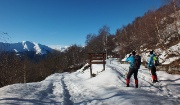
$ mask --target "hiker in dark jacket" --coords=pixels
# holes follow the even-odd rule
[[[130,53],[130,55],[126,60],[126,62],[130,62],[129,72],[128,70],[128,72],[126,81],[127,87],[129,87],[130,79],[133,73],[134,75],[135,83],[135,87],[138,88],[138,80],[137,76],[139,67],[137,68],[134,67],[133,64],[134,66],[136,52],[134,51],[133,50],[132,55]]]
[[[157,58],[156,57],[153,53],[153,49],[151,52],[150,50],[150,57],[148,61],[148,69],[151,71],[153,83],[158,82],[157,78],[156,69],[154,62]]]

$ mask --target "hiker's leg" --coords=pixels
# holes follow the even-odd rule
[[[156,82],[157,81],[156,68],[157,67],[153,66],[152,65],[151,70],[153,82]]]
[[[138,87],[138,80],[137,76],[138,74],[138,70],[135,70],[134,72],[134,76],[136,88]]]
[[[129,85],[131,76],[133,73],[133,69],[131,68],[129,68],[129,71],[127,75],[126,84]]]

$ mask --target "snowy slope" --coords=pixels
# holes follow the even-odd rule
[[[1,41],[0,46],[0,50],[3,51],[11,51],[9,52],[13,51],[17,53],[22,52],[29,51],[33,51],[37,53],[35,54],[47,54],[45,53],[53,51],[53,49],[47,46],[32,42],[28,41],[22,41],[24,42],[14,43],[2,43]]]
[[[165,65],[173,63],[172,62],[177,60],[180,59],[180,43],[176,44],[172,46],[165,50],[161,49],[162,48],[153,49],[155,53],[155,54],[159,56],[159,60],[162,65]],[[149,51],[145,52],[144,52],[141,54],[142,60],[147,62],[150,54],[149,55]],[[124,60],[127,58],[123,59]]]
[[[148,70],[143,67],[140,68],[138,76],[139,80],[139,88],[134,88],[134,80],[132,77],[131,80],[130,87],[125,87],[125,76],[127,72],[129,65],[125,64],[121,64],[114,59],[111,59],[111,65],[109,60],[107,60],[106,70],[102,72],[103,66],[101,65],[93,65],[93,73],[97,73],[96,77],[90,78],[90,74],[89,69],[84,71],[81,69],[76,72],[72,73],[61,73],[63,74],[57,73],[51,75],[44,80],[40,82],[29,83],[23,84],[15,84],[7,86],[0,88],[0,104],[3,105],[180,105],[180,75],[171,75],[166,73],[162,71],[157,72],[160,82],[151,86],[151,80],[150,75]]]
[[[66,50],[69,46],[56,45],[49,45],[47,46],[51,48],[62,52]]]

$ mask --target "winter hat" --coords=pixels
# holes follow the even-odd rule
[[[154,54],[153,53],[154,50],[150,51],[150,54]]]
[[[132,51],[132,55],[135,55],[137,53],[134,51]]]

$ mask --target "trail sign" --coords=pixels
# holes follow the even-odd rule
[[[90,66],[90,76],[93,77],[92,72],[92,64],[103,64],[103,70],[105,70],[105,66],[106,62],[105,59],[106,61],[106,53],[88,53],[88,57]]]

